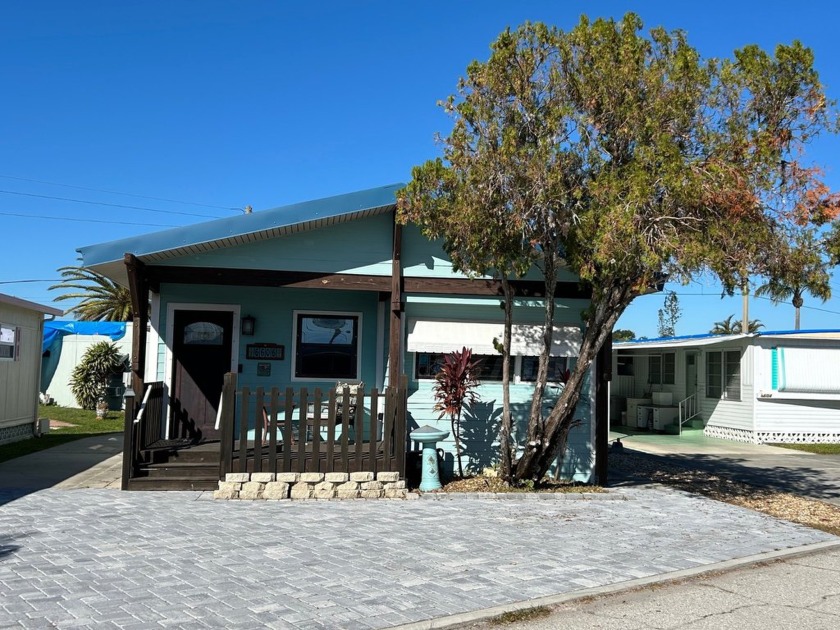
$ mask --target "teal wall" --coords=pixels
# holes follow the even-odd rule
[[[334,381],[292,381],[293,328],[294,310],[320,312],[357,312],[361,314],[361,378],[369,387],[376,383],[377,312],[378,294],[373,292],[276,288],[230,287],[226,286],[163,284],[161,288],[161,332],[165,331],[168,305],[172,303],[223,304],[239,304],[241,316],[250,315],[256,318],[256,334],[250,337],[240,337],[239,360],[243,370],[238,377],[239,385],[253,388],[277,386],[312,387],[334,385]],[[271,362],[271,377],[257,376],[257,360],[246,360],[246,345],[250,343],[277,343],[285,346],[285,360]]]
[[[280,238],[252,243],[199,254],[180,257],[166,262],[166,265],[307,271],[330,273],[353,273],[391,276],[392,238],[392,221],[390,213],[288,235]]]
[[[379,294],[373,292],[162,284],[160,333],[165,335],[167,306],[171,303],[239,304],[241,316],[252,315],[257,320],[255,337],[240,337],[240,387],[322,387],[335,385],[333,381],[291,381],[293,342],[293,311],[334,312],[359,312],[362,316],[362,367],[360,376],[369,391],[385,374],[377,374],[377,338],[383,337],[381,360],[382,371],[387,372],[389,301],[378,331]],[[335,273],[343,272],[391,276],[391,214],[387,214],[210,253],[182,257],[166,264],[192,266],[299,270]],[[501,383],[486,383],[478,390],[482,401],[466,414],[464,424],[465,466],[478,471],[496,461],[498,450],[497,437],[502,397]],[[406,297],[405,319],[420,318],[468,321],[503,322],[499,299],[465,298],[426,295]],[[427,241],[415,226],[403,228],[403,264],[406,277],[464,277],[454,272],[439,243]],[[561,476],[589,482],[592,471],[592,425],[590,419],[590,390],[587,382],[583,399],[576,412],[583,423],[572,432]],[[409,409],[411,429],[426,424],[449,429],[449,419],[437,420],[430,381],[414,379],[414,353],[405,353],[405,370],[409,377]],[[278,343],[286,347],[286,360],[272,362],[271,377],[257,377],[257,361],[245,359],[246,343]],[[524,383],[512,385],[511,396],[519,432],[522,436],[534,386]],[[588,305],[586,300],[557,301],[556,324],[581,326],[581,314]],[[517,300],[513,320],[518,323],[542,323],[544,313],[541,301]],[[447,452],[446,469],[453,470],[454,441],[451,437],[440,446]],[[163,344],[158,354],[159,377],[164,377]],[[560,280],[576,280],[569,273]],[[528,276],[539,280],[539,272]]]

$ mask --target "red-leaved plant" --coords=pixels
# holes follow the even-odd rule
[[[464,404],[473,404],[479,400],[479,396],[474,390],[480,383],[478,376],[480,360],[472,360],[472,350],[465,347],[461,350],[449,353],[445,355],[440,371],[435,376],[436,381],[433,389],[436,402],[434,409],[441,412],[439,418],[449,414],[451,422],[452,433],[455,440],[459,476],[464,477],[461,459],[460,426],[461,415]]]

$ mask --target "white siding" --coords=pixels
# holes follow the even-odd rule
[[[840,401],[792,400],[764,400],[758,399],[756,403],[756,430],[763,432],[794,433],[831,433],[840,434]]]
[[[718,344],[703,349],[700,355],[698,369],[698,401],[701,414],[707,425],[729,428],[742,429],[750,431],[754,430],[753,414],[754,394],[753,378],[744,376],[751,368],[751,356],[749,352],[744,352],[746,345],[741,341],[733,343],[725,344]],[[742,353],[740,362],[741,376],[740,401],[706,398],[706,361],[709,353],[724,352],[737,350]]]
[[[19,360],[0,360],[0,428],[12,427],[36,422],[40,372],[43,313],[12,305],[0,303],[0,322],[20,329]]]

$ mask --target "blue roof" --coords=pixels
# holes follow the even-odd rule
[[[703,342],[713,342],[744,338],[796,335],[818,335],[823,334],[840,335],[840,329],[805,329],[803,330],[789,330],[767,331],[745,334],[714,334],[710,333],[642,339],[636,339],[618,342],[614,342],[613,348],[630,347],[639,347],[646,344],[664,346],[671,344],[675,345],[690,346],[692,341]]]
[[[114,279],[125,279],[123,260],[126,253],[130,253],[147,262],[158,262],[184,254],[199,253],[279,236],[294,231],[306,230],[373,215],[393,209],[396,202],[396,192],[405,185],[398,183],[381,187],[210,221],[78,248],[85,266],[92,268]]]

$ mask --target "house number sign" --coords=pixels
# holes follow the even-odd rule
[[[246,349],[246,359],[251,360],[283,360],[285,353],[285,346],[271,343],[258,343],[256,344],[247,344]]]

